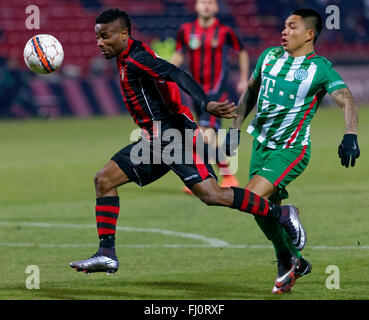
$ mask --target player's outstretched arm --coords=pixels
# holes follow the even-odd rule
[[[185,92],[193,99],[194,103],[198,105],[204,112],[207,112],[217,117],[225,118],[230,119],[236,117],[235,113],[236,107],[234,103],[229,103],[228,100],[221,102],[213,101],[209,101],[204,91],[200,85],[186,72],[172,65],[171,71],[167,79],[171,80],[177,83],[180,88]]]
[[[331,96],[335,102],[343,111],[346,125],[346,133],[353,134],[357,134],[358,120],[358,114],[357,109],[355,106],[353,97],[351,92],[348,87],[347,88],[339,89],[332,92]]]
[[[183,64],[184,60],[184,54],[180,52],[176,51],[172,56],[170,62],[176,66],[179,67]]]
[[[242,50],[239,54],[239,65],[240,75],[240,79],[237,85],[237,91],[240,93],[244,92],[247,89],[248,85],[249,70],[250,62],[249,56],[246,50]]]
[[[260,88],[260,78],[256,79],[252,75],[249,81],[247,88],[241,96],[238,103],[237,110],[237,116],[234,120],[230,127],[231,128],[240,130],[243,123],[246,118],[255,106],[258,96]]]
[[[246,118],[251,111],[254,107],[256,103],[260,88],[260,78],[256,79],[252,75],[249,81],[248,87],[245,92],[241,96],[237,108],[237,114],[227,133],[226,137],[223,143],[222,147],[224,151],[227,156],[233,156],[236,154],[235,151],[237,149],[240,142],[240,130],[243,123]]]
[[[346,132],[341,143],[338,148],[338,153],[341,160],[341,164],[347,168],[348,168],[351,162],[352,168],[355,164],[355,160],[360,156],[360,152],[357,139],[358,118],[358,114],[351,91],[347,88],[342,88],[344,89],[339,89],[332,92],[331,96],[336,103],[343,111],[346,125]]]

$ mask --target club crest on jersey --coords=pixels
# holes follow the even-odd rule
[[[271,60],[276,59],[282,56],[283,52],[281,48],[273,48],[268,54],[268,59]]]
[[[308,71],[304,69],[300,68],[301,69],[296,70],[294,74],[294,78],[297,80],[301,81],[305,80],[308,76]]]
[[[201,45],[201,41],[199,36],[195,34],[191,34],[190,37],[189,43],[189,47],[193,50],[194,50],[198,49]]]

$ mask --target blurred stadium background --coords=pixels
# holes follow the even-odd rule
[[[149,44],[161,57],[169,59],[174,50],[176,33],[181,23],[195,19],[194,0],[13,0],[0,0],[0,118],[23,118],[32,116],[53,117],[67,116],[86,117],[93,115],[107,115],[112,116],[127,112],[121,95],[114,61],[106,61],[98,51],[93,27],[96,15],[108,7],[118,7],[124,10],[131,16],[133,25],[132,36]],[[315,9],[322,14],[324,20],[330,15],[325,13],[327,5],[336,4],[340,10],[340,30],[324,30],[315,51],[331,60],[350,87],[358,104],[366,104],[369,100],[369,14],[369,0],[259,0],[219,0],[220,8],[219,19],[234,28],[242,40],[251,58],[251,71],[259,54],[268,46],[279,45],[284,20],[294,8],[307,7]],[[63,45],[65,56],[62,68],[54,74],[45,76],[36,75],[27,70],[23,60],[23,50],[25,44],[34,34],[47,33],[56,37]],[[31,4],[40,7],[40,30],[29,30],[24,26],[28,15],[25,11],[26,7]],[[237,102],[238,96],[234,89],[238,78],[236,59],[229,56],[232,69],[229,78],[229,86],[232,99]],[[330,103],[330,99],[326,97],[325,105]]]

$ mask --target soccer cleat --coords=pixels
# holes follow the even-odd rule
[[[300,259],[299,265],[296,267],[295,272],[295,279],[297,279],[305,275],[306,275],[311,272],[312,268],[312,266],[307,260],[302,257]]]
[[[291,257],[287,259],[278,258],[278,271],[277,276],[274,287],[273,286],[272,293],[275,294],[282,294],[290,291],[294,284],[296,279],[295,275],[295,271],[299,263],[299,259],[292,254],[291,253]]]
[[[297,208],[292,205],[285,205],[281,207],[281,213],[279,219],[279,221],[285,229],[291,239],[297,250],[302,250],[306,243],[306,233],[299,219],[299,212]]]
[[[237,178],[233,175],[225,175],[227,176],[223,176],[223,179],[220,185],[220,187],[226,188],[227,187],[237,187],[239,186],[239,182]]]
[[[118,270],[119,266],[119,260],[115,259],[96,253],[91,257],[87,259],[79,261],[72,261],[69,266],[73,268],[78,272],[82,271],[86,273],[101,272],[105,272],[109,275],[114,273]]]

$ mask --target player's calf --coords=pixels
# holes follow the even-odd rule
[[[196,197],[197,197],[208,206],[223,206],[230,207],[232,203],[233,199],[233,192],[231,188],[222,188],[218,186],[216,180],[210,178],[198,183],[191,187],[191,190]]]

